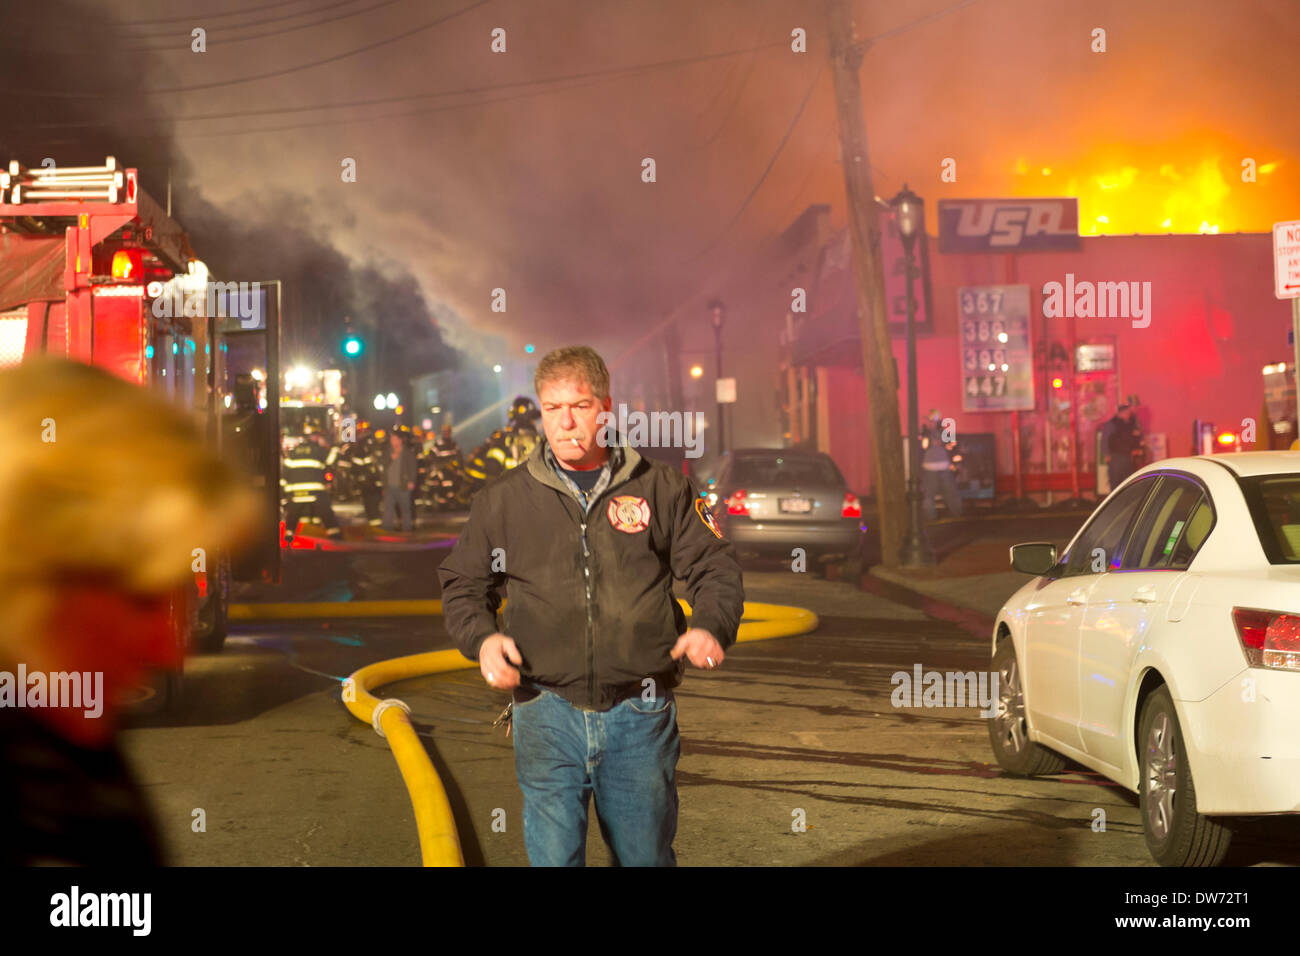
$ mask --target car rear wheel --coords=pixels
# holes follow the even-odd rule
[[[1194,784],[1172,698],[1166,686],[1149,695],[1143,706],[1138,737],[1140,766],[1139,795],[1146,842],[1153,858],[1162,866],[1216,866],[1222,861],[1230,845],[1232,833],[1229,827],[1198,812]]]
[[[1018,776],[1030,776],[1056,773],[1064,768],[1065,758],[1030,740],[1019,668],[1012,639],[1008,636],[998,646],[993,658],[993,668],[998,677],[998,698],[997,712],[988,722],[990,740],[997,762],[1008,773]]]

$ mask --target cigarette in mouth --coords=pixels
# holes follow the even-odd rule
[[[572,445],[580,447],[580,444],[577,438],[571,438],[570,441],[574,444]]]

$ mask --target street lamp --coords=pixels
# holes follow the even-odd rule
[[[921,479],[922,457],[919,418],[915,326],[915,300],[913,292],[913,249],[917,236],[924,228],[924,201],[911,191],[905,183],[901,191],[890,201],[904,249],[907,308],[908,416],[909,439],[908,500],[908,527],[900,553],[900,561],[903,566],[933,565],[935,559],[923,532]]]
[[[707,304],[715,334],[716,369],[715,376],[715,397],[718,397],[716,393],[717,383],[722,377],[722,329],[726,309],[722,300],[714,299]],[[721,455],[725,450],[724,426],[723,417],[723,404],[719,397],[716,403],[717,437],[717,454]]]

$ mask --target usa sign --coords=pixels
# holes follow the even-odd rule
[[[1030,198],[938,200],[939,247],[941,253],[1007,253],[1031,251],[1067,251],[1080,249],[1077,199],[1063,197]]]

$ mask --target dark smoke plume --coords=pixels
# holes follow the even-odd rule
[[[178,149],[167,117],[141,89],[175,84],[175,79],[104,9],[70,0],[46,0],[20,8],[10,0],[0,36],[0,164],[12,159],[36,167],[48,156],[61,166],[98,165],[109,155],[140,170],[141,187],[164,205],[170,183],[173,215],[189,233],[193,249],[221,281],[282,280],[284,360],[303,360],[325,367],[340,365],[340,345],[349,328],[367,341],[367,384],[379,390],[400,390],[411,377],[458,366],[460,356],[445,341],[412,273],[389,263],[356,262],[328,242],[332,224],[313,215],[308,202],[288,192],[245,197],[237,205],[218,207],[207,201]]]

